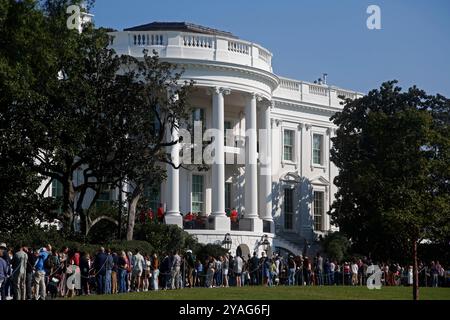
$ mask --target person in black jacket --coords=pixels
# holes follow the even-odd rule
[[[24,249],[28,257],[26,271],[26,296],[27,300],[31,300],[33,299],[32,295],[33,277],[34,265],[36,261],[33,248],[32,250],[26,247]]]
[[[89,289],[89,268],[90,270],[89,261],[89,254],[85,252],[81,255],[80,261],[80,265],[81,283],[81,293],[85,295],[89,295],[90,294]]]
[[[105,266],[107,259],[107,255],[105,252],[105,248],[101,247],[95,258],[94,263],[94,268],[96,273],[97,287],[97,294],[104,294],[105,292],[105,284],[106,270]]]

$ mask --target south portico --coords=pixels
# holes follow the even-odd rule
[[[240,209],[242,214],[239,223],[239,230],[262,233],[261,232],[273,233],[272,202],[272,190],[270,130],[270,114],[271,100],[259,93],[232,89],[228,86],[198,86],[197,94],[204,101],[208,101],[210,105],[203,105],[203,109],[210,115],[210,121],[206,121],[206,127],[217,129],[212,143],[214,150],[214,156],[208,171],[204,174],[210,181],[210,190],[204,200],[207,204],[204,209],[211,209],[206,212],[208,219],[207,229],[226,233],[231,230],[230,219],[226,214],[226,181],[231,181],[231,186],[234,187],[233,193],[238,201],[231,201],[231,207]],[[172,161],[176,166],[167,165],[167,178],[165,190],[161,199],[166,205],[165,223],[183,227],[182,213],[192,212],[194,208],[184,205],[184,212],[180,206],[180,196],[192,198],[192,191],[182,187],[187,184],[180,184],[180,173],[184,176],[192,176],[192,172],[177,167],[182,161],[180,157],[180,144],[171,146]],[[232,130],[238,138],[243,138],[245,142],[240,145],[234,141],[230,142],[225,138],[226,130]],[[230,102],[230,108],[238,111],[231,128],[224,128],[231,115],[227,111]],[[241,172],[240,183],[245,187],[239,188],[237,178],[233,184],[231,173],[226,176],[226,172]],[[171,134],[171,140],[178,139],[178,131],[174,130]],[[241,164],[234,160],[245,155]],[[267,129],[261,131],[258,138],[258,129]]]

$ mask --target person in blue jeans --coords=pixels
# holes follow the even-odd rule
[[[291,286],[295,284],[295,278],[296,264],[293,256],[291,254],[288,258],[288,285]]]
[[[126,291],[126,286],[127,268],[126,255],[124,251],[123,250],[118,258],[118,273],[119,289],[119,293],[125,293]]]
[[[105,292],[105,287],[106,267],[105,267],[107,259],[107,256],[103,247],[101,247],[95,258],[94,263],[94,268],[96,273],[97,293],[98,294],[104,294]]]
[[[107,258],[105,264],[105,288],[104,290],[106,294],[111,294],[111,280],[112,270],[114,266],[114,262],[112,254],[110,249],[108,249],[107,252]]]

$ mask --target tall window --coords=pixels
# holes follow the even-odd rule
[[[292,230],[293,228],[293,219],[294,209],[293,211],[294,204],[293,197],[294,193],[294,189],[287,188],[285,189],[284,190],[284,228],[288,230]]]
[[[313,137],[313,163],[315,164],[322,165],[323,163],[323,136],[319,134],[314,134]]]
[[[231,121],[224,121],[224,129],[227,130],[232,129],[232,125]]]
[[[225,209],[228,214],[229,211],[230,213],[232,208],[231,199],[231,193],[232,183],[228,182],[226,183],[225,184]]]
[[[323,226],[324,206],[324,192],[316,191],[314,191],[314,230],[318,231],[322,231],[323,230]]]
[[[193,175],[192,178],[192,201],[191,205],[193,213],[194,212],[203,212],[204,206],[204,187],[203,180],[204,180],[202,175]]]
[[[51,186],[51,197],[55,198],[56,199],[61,199],[63,195],[63,187],[61,182],[57,180],[53,180]],[[55,211],[60,214],[62,213],[62,208],[61,206],[56,210]]]
[[[157,188],[149,186],[145,186],[144,189],[144,196],[146,199],[148,204],[148,208],[150,208],[155,212],[156,212],[159,206],[160,200],[160,192],[159,188]]]
[[[52,182],[52,191],[51,196],[54,198],[59,198],[63,196],[63,187],[60,181],[54,179]]]
[[[96,207],[99,208],[104,208],[110,206],[114,200],[115,196],[115,191],[110,189],[107,189],[99,191],[99,195],[97,200],[96,203]]]
[[[283,145],[284,145],[283,152],[283,159],[287,161],[293,161],[294,138],[294,131],[292,130],[284,130],[284,134]]]

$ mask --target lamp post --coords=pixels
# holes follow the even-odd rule
[[[232,245],[232,241],[230,233],[226,233],[228,234],[225,234],[224,240],[222,242],[222,246],[228,251],[230,251]]]
[[[267,234],[264,234],[261,238],[260,242],[259,243],[260,246],[263,246],[263,250],[267,253],[268,250],[270,246],[270,240],[269,242]]]

